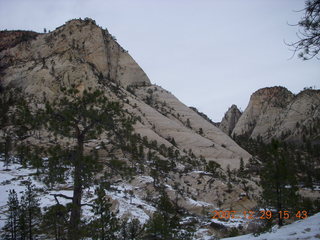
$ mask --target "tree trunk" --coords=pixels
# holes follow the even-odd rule
[[[4,149],[5,157],[4,155],[6,168],[7,170],[10,162],[10,158],[11,144],[11,140],[10,136],[7,135],[5,138]]]
[[[29,240],[32,240],[33,239],[32,232],[32,214],[31,210],[32,212],[31,208],[29,207],[28,211],[29,217]],[[29,205],[30,206],[30,202]]]
[[[83,153],[84,137],[80,134],[77,138],[77,149],[76,156],[74,160],[74,184],[73,195],[72,206],[70,222],[70,226],[68,234],[68,239],[71,240],[79,240],[81,236],[79,232],[79,228],[81,216],[81,209],[82,189],[83,185],[82,180],[82,176],[81,176],[83,164],[82,165],[83,157]]]
[[[282,216],[283,218],[282,214],[279,213],[282,212],[282,193],[280,184],[278,182],[277,187],[277,202],[278,218],[278,223],[279,227],[283,226],[283,221]]]

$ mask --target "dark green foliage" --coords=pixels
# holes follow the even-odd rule
[[[172,234],[173,229],[167,215],[164,215],[159,212],[154,212],[153,216],[151,219],[147,224],[146,233],[146,237],[143,239],[152,239],[171,240],[172,238],[173,232]]]
[[[90,185],[93,175],[99,168],[97,151],[93,150],[89,155],[84,155],[84,143],[89,140],[97,138],[102,131],[107,131],[110,140],[117,144],[122,145],[130,139],[129,149],[135,161],[139,161],[144,158],[144,150],[142,145],[137,145],[140,138],[136,135],[131,135],[133,119],[125,117],[122,107],[119,103],[109,101],[101,91],[84,91],[82,94],[73,88],[70,89],[61,89],[64,94],[63,98],[57,99],[52,102],[45,101],[46,109],[34,114],[28,106],[26,99],[18,97],[15,91],[2,91],[0,100],[1,110],[1,130],[10,129],[5,138],[3,149],[7,160],[10,159],[9,153],[11,149],[11,139],[14,137],[20,140],[28,137],[30,132],[40,127],[39,120],[41,120],[44,126],[57,137],[61,137],[72,138],[76,140],[76,144],[66,149],[57,144],[52,146],[45,151],[37,147],[31,147],[21,144],[17,145],[17,153],[20,157],[21,163],[25,166],[28,164],[36,168],[38,173],[45,173],[45,182],[50,186],[56,183],[60,183],[64,181],[66,171],[73,170],[74,176],[74,192],[70,224],[69,239],[79,239],[80,237],[77,230],[80,220],[81,201],[82,189]],[[31,205],[31,198],[30,191],[22,198],[21,213],[19,220],[21,236],[27,236],[32,237],[34,225],[30,219],[31,214],[36,213],[36,207]],[[112,167],[129,170],[123,166],[119,166],[116,162],[111,162]],[[41,157],[44,155],[49,156],[45,160]],[[15,128],[7,128],[13,124]]]
[[[107,199],[106,200],[106,195],[104,189],[100,187],[96,189],[96,193],[97,197],[94,201],[92,211],[94,215],[94,219],[90,222],[89,227],[89,234],[88,236],[95,240],[112,240],[117,239],[116,234],[120,227],[117,219],[114,213],[112,213],[110,209],[111,205]]]
[[[189,128],[193,128],[191,126],[190,119],[188,117],[186,124],[186,126]]]
[[[302,29],[297,33],[299,40],[295,42],[288,45],[294,48],[294,53],[299,52],[298,56],[304,60],[311,59],[319,54],[320,48],[320,0],[306,0],[304,9],[305,13],[297,25]]]
[[[39,125],[39,118],[33,113],[31,109],[28,105],[28,100],[29,96],[27,94],[23,95],[19,89],[13,89],[5,88],[0,93],[0,130],[2,131],[2,135],[0,139],[0,151],[5,153],[4,154],[6,165],[8,165],[12,159],[10,155],[11,151],[14,150],[14,145],[18,150],[18,154],[21,149],[18,149],[20,145],[24,145],[21,142],[32,134],[34,134]],[[25,162],[21,162],[24,166],[25,166]]]
[[[173,146],[177,147],[177,144],[174,138],[175,137],[168,137],[167,139]]]
[[[239,177],[244,177],[244,175],[245,171],[243,158],[241,156],[240,161],[240,166],[238,172]]]
[[[254,156],[245,167],[245,175],[249,174],[259,176],[261,180],[261,185],[263,189],[262,202],[263,207],[271,207],[280,210],[294,211],[304,209],[312,214],[317,212],[319,202],[298,195],[298,188],[305,187],[312,189],[320,179],[320,169],[316,166],[320,166],[319,149],[319,145],[311,144],[307,136],[301,145],[296,145],[273,140],[270,144],[265,143],[259,138],[255,140],[246,138],[246,136],[233,136],[238,144],[249,152]],[[281,219],[278,224],[282,224]]]
[[[3,233],[1,237],[5,240],[14,240],[18,239],[19,228],[18,221],[19,221],[20,209],[19,201],[16,193],[15,190],[10,190],[9,195],[8,202],[7,200],[8,210],[6,214],[5,213],[6,220],[5,225],[2,229]]]
[[[286,155],[291,167],[294,167],[296,172],[297,181],[305,186],[312,187],[313,184],[320,181],[320,170],[316,166],[320,166],[320,158],[319,145],[311,144],[308,138],[306,138],[304,143],[297,145],[290,143],[286,143],[278,141],[281,146],[285,146],[280,150]],[[268,152],[270,148],[270,144],[265,143],[259,138],[255,140],[253,139],[248,139],[244,136],[234,136],[235,141],[243,148],[250,152],[254,157],[249,160],[249,163],[246,167],[245,172],[252,174],[260,174],[261,168],[260,160],[263,163],[267,161]]]
[[[214,161],[209,161],[206,167],[206,171],[211,173],[215,176],[219,175],[218,174],[218,171],[217,173],[218,169],[222,168],[221,167],[220,164]]]
[[[68,216],[68,212],[66,207],[60,204],[58,204],[49,207],[44,214],[41,226],[41,230],[45,233],[52,236],[55,240],[59,240],[66,239],[67,233],[68,219],[67,221]]]
[[[124,219],[121,224],[120,235],[120,240],[140,240],[144,232],[144,228],[140,223],[138,219],[133,219],[130,221],[127,220],[129,219]]]
[[[197,108],[193,107],[188,107],[194,111],[203,118],[205,119],[212,124],[216,126],[217,124],[212,121],[207,115],[202,112],[200,112]]]
[[[116,169],[120,171],[124,170],[126,167],[126,162],[122,160],[115,159],[111,159],[109,163],[110,163],[111,170],[112,169]]]
[[[32,185],[30,180],[29,179],[26,183],[26,189],[22,197],[21,198],[21,214],[24,216],[21,218],[25,219],[26,226],[26,230],[27,238],[31,240],[33,239],[35,234],[39,231],[39,225],[41,218],[40,199],[39,199],[35,189],[35,185]]]
[[[60,145],[50,146],[46,151],[46,155],[50,157],[45,161],[44,160],[45,171],[44,169],[45,173],[44,181],[49,187],[53,187],[55,183],[64,183],[66,178],[66,174],[65,174],[68,168],[66,167],[70,165],[71,158],[70,154],[66,151],[62,149]]]
[[[239,231],[236,227],[232,227],[230,231],[229,232],[229,236],[227,237],[235,237],[239,235]]]
[[[94,138],[104,130],[114,130],[119,123],[125,119],[120,118],[124,116],[120,104],[116,102],[109,101],[103,94],[103,92],[97,90],[92,92],[85,91],[81,94],[74,88],[69,89],[61,89],[65,95],[62,99],[57,99],[52,103],[46,102],[46,110],[43,114],[45,122],[48,123],[48,129],[56,134],[68,137],[75,138],[77,135],[77,131],[81,131],[85,140],[92,139]]]
[[[8,206],[8,211],[6,215],[6,221],[5,225],[3,229],[2,239],[15,240],[31,240],[36,239],[39,233],[39,226],[41,219],[41,213],[39,201],[34,185],[31,184],[30,180],[25,182],[26,188],[19,202],[16,192],[14,190],[10,190],[9,197],[7,202]]]
[[[19,162],[24,168],[28,166],[27,165],[28,157],[26,156],[29,156],[30,149],[29,145],[23,144],[24,143],[20,144],[16,147],[17,157],[18,158],[20,162]]]
[[[177,217],[170,217],[169,215],[157,211],[153,215],[153,216],[148,222],[146,226],[146,230],[145,234],[143,238],[145,240],[191,240],[193,235],[191,231],[185,231],[182,226],[179,225],[179,218]]]
[[[33,146],[32,149],[27,152],[27,158],[29,163],[32,167],[37,169],[37,174],[39,174],[41,169],[43,168],[43,160],[41,156],[44,150],[43,148],[37,146]]]
[[[261,173],[261,185],[263,189],[262,198],[267,207],[275,207],[279,211],[295,209],[298,201],[297,188],[296,171],[293,164],[290,164],[288,157],[285,150],[282,150],[286,147],[278,142],[279,141],[273,140],[271,144],[270,144],[266,153],[266,160],[263,165]],[[279,225],[283,225],[282,220],[279,216]]]
[[[68,152],[69,156],[62,158],[63,164],[60,163],[61,159],[60,150],[57,154],[53,152],[49,156],[49,161],[48,166],[58,166],[63,168],[65,165],[73,167],[73,174],[74,188],[68,238],[76,240],[81,239],[81,233],[79,227],[81,220],[81,207],[82,193],[84,188],[89,186],[93,179],[94,174],[99,168],[98,159],[98,155],[96,151],[92,151],[90,155],[84,155],[84,143],[89,140],[96,139],[102,132],[106,131],[108,137],[112,140],[118,140],[117,142],[123,143],[131,134],[132,126],[132,120],[126,117],[119,103],[110,101],[105,97],[103,92],[98,90],[94,91],[84,91],[81,93],[74,87],[69,89],[60,89],[64,94],[62,98],[54,100],[53,102],[45,101],[45,110],[41,112],[42,119],[48,130],[58,136],[74,139],[76,143]],[[57,181],[51,175],[50,180]]]
[[[152,157],[152,161],[153,159],[151,166],[152,167],[150,173],[151,175],[154,179],[154,186],[156,186],[160,183],[161,183],[162,178],[164,178],[168,173],[171,169],[171,162],[168,162],[170,161],[160,159],[158,156],[156,156]]]
[[[0,92],[0,128],[3,132],[3,137],[1,140],[0,148],[1,152],[4,152],[5,162],[7,166],[9,164],[10,156],[9,154],[11,150],[11,141],[14,136],[14,132],[8,127],[11,126],[15,119],[15,115],[13,111],[12,110],[13,106],[17,104],[18,100],[18,91],[16,90],[2,89],[4,90]]]
[[[160,193],[160,198],[158,202],[157,211],[153,214],[152,218],[147,222],[146,227],[145,235],[143,239],[150,240],[158,239],[161,240],[187,240],[192,239],[192,233],[184,230],[180,223],[180,218],[177,212],[177,208],[171,201],[164,189],[165,188],[161,188]]]
[[[127,86],[126,89],[127,91],[134,95],[135,95],[135,87],[133,86]]]

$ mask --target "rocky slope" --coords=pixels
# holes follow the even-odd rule
[[[251,156],[238,146],[235,142],[214,126],[205,120],[178,100],[172,94],[158,86],[151,84],[146,74],[132,58],[113,38],[108,32],[101,29],[91,21],[74,20],[48,34],[39,35],[36,40],[21,43],[15,47],[0,52],[1,81],[4,86],[11,86],[20,87],[29,93],[40,97],[45,93],[47,97],[53,97],[57,95],[61,86],[69,86],[74,83],[78,89],[97,88],[105,88],[113,98],[122,101],[126,98],[125,107],[131,112],[142,119],[136,126],[136,130],[142,135],[166,145],[171,145],[166,139],[173,136],[181,151],[191,149],[198,156],[202,155],[206,158],[217,161],[223,165],[229,164],[233,167],[237,166],[240,157],[247,159]],[[118,87],[122,94],[118,96],[111,92],[108,84]],[[204,129],[202,136],[198,132],[200,128]],[[135,94],[129,93],[130,89],[134,89]]]
[[[225,114],[219,126],[220,129],[225,133],[229,135],[231,135],[232,132],[236,125],[236,124],[241,116],[242,113],[240,111],[237,107],[236,105],[232,105]]]
[[[91,88],[103,90],[110,99],[121,102],[129,114],[138,120],[134,126],[134,130],[140,137],[157,146],[151,150],[161,159],[170,160],[160,149],[172,149],[178,152],[181,157],[176,160],[176,167],[170,170],[169,175],[161,176],[166,184],[166,190],[170,198],[176,201],[183,208],[193,213],[207,216],[209,211],[218,207],[237,209],[249,209],[255,205],[256,186],[254,182],[248,179],[245,184],[236,177],[236,170],[239,166],[241,157],[246,163],[251,156],[222,131],[197,113],[182,103],[172,94],[159,86],[152,84],[145,73],[128,53],[117,43],[112,35],[98,26],[90,19],[83,20],[72,20],[50,33],[38,35],[33,39],[21,42],[14,46],[9,46],[0,52],[0,66],[1,86],[6,87],[18,87],[35,98],[40,100],[43,95],[52,100],[62,94],[60,88],[74,86],[80,91]],[[116,177],[112,180],[123,185],[116,186],[126,191],[130,188],[134,195],[142,199],[147,199],[150,192],[153,200],[158,198],[158,194],[154,186],[154,180],[150,175],[150,161],[145,158],[145,173],[138,173],[129,183]],[[216,171],[220,174],[215,176],[211,173],[205,171],[205,166],[207,161],[214,161],[220,164],[221,168]],[[117,157],[133,165],[132,159],[125,154],[120,152]],[[225,169],[234,169],[232,179],[227,179]],[[108,162],[111,158],[101,150],[98,154],[103,157],[103,161]],[[99,148],[94,140],[86,144],[86,148]],[[114,205],[119,207],[124,199],[113,198]],[[142,210],[149,215],[151,207],[146,209]],[[144,149],[145,157],[151,149]],[[126,214],[130,214],[130,207],[127,207]],[[126,204],[134,206],[128,200]]]
[[[31,39],[34,39],[40,34],[35,32],[29,31],[0,31],[0,40],[1,38],[0,45],[0,51],[10,48],[11,48],[22,42],[23,42],[27,41]]]
[[[306,138],[310,139],[313,143],[319,143],[320,137],[319,125],[320,121],[320,91],[309,89],[303,91],[296,95],[292,93],[283,87],[271,87],[261,89],[252,94],[249,103],[247,107],[238,121],[232,133],[235,135],[244,135],[251,138],[257,138],[259,135],[264,141],[269,141],[274,138],[297,143],[302,142]]]

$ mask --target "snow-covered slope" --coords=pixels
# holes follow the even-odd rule
[[[224,240],[285,240],[308,239],[320,239],[320,212],[308,218],[295,222],[289,225],[284,226],[280,228],[276,227],[278,226],[273,227],[271,232],[264,233],[256,237],[252,234],[244,235],[236,237],[230,238],[224,238]]]

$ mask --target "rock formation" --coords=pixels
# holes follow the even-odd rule
[[[240,111],[237,107],[236,105],[232,105],[225,114],[219,126],[220,129],[225,133],[229,135],[231,135],[232,132],[236,125],[236,124],[241,116],[242,113]]]
[[[72,20],[65,25],[48,34],[38,35],[36,39],[28,42],[22,42],[16,46],[5,50],[0,53],[1,82],[5,86],[11,86],[20,87],[29,93],[40,97],[45,93],[48,98],[58,95],[61,86],[75,85],[78,89],[101,88],[111,84],[116,87],[122,92],[121,99],[113,93],[109,92],[112,97],[124,102],[126,108],[142,120],[136,124],[136,131],[153,140],[157,140],[160,144],[171,145],[166,139],[174,138],[180,149],[192,150],[196,156],[202,156],[208,159],[217,161],[225,167],[229,164],[233,167],[237,167],[240,158],[248,159],[250,155],[216,127],[204,119],[182,103],[169,92],[156,85],[151,85],[150,81],[145,73],[126,51],[115,41],[111,34],[103,30],[90,20]],[[204,134],[198,134],[201,127]],[[130,93],[131,88],[135,94]]]
[[[262,88],[251,95],[249,103],[247,107],[238,121],[232,133],[236,135],[244,135],[251,138],[257,138],[259,135],[264,141],[269,141],[274,138],[297,143],[302,142],[306,137],[315,143],[319,143],[320,106],[320,91],[318,90],[307,89],[296,95],[292,93],[283,87]]]

